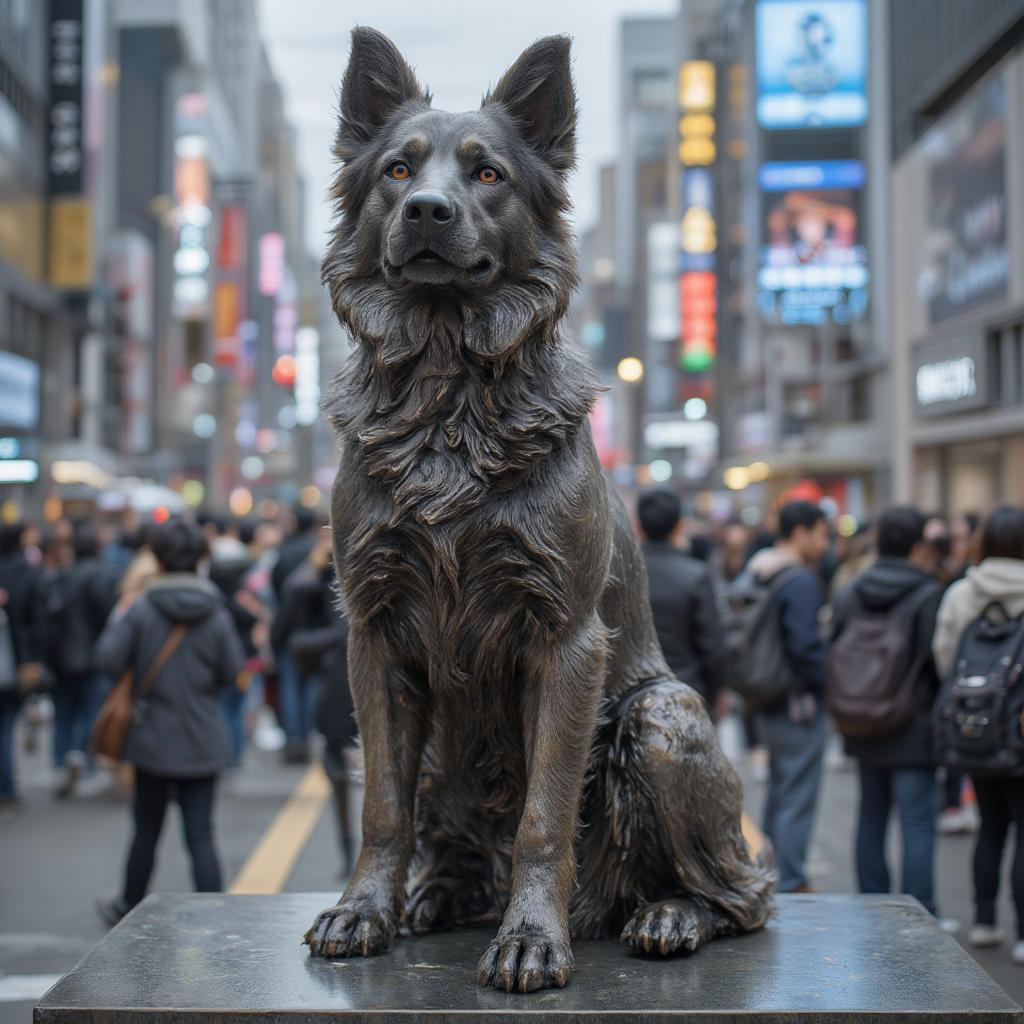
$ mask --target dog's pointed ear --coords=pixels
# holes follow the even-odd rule
[[[337,145],[342,155],[357,149],[369,141],[397,109],[408,101],[415,100],[429,103],[430,98],[418,82],[413,71],[394,44],[385,35],[371,28],[357,27],[352,31],[350,59],[342,83]]]
[[[503,76],[493,91],[484,98],[483,106],[498,102],[513,115],[528,142],[558,171],[567,172],[574,166],[576,154],[576,99],[570,64],[571,39],[567,36],[550,36],[541,39],[525,50]]]

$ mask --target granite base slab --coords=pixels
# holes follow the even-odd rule
[[[435,1022],[544,1024],[573,1021],[608,1024],[698,1021],[702,1024],[895,1024],[933,1022],[1023,1022],[1023,1012],[914,900],[904,897],[817,895],[780,896],[777,915],[763,932],[711,944],[692,957],[664,961],[639,958],[618,942],[576,942],[577,973],[568,988],[520,996],[477,987],[474,967],[492,932],[476,929],[397,939],[391,952],[378,958],[329,961],[310,957],[299,939],[317,912],[337,899],[328,893],[251,896],[157,894],[148,898],[42,998],[34,1011],[34,1024],[164,1024],[205,1021],[217,1024],[323,1024],[328,1018],[377,1024]]]

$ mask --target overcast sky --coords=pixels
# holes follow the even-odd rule
[[[283,86],[289,115],[299,134],[300,164],[308,185],[307,236],[310,249],[319,256],[330,218],[325,197],[331,175],[330,147],[334,130],[338,87],[348,55],[349,31],[358,24],[374,27],[390,35],[433,95],[433,106],[448,110],[476,110],[484,92],[531,42],[546,34],[567,33],[574,37],[574,67],[580,109],[579,166],[573,187],[578,225],[589,226],[595,215],[598,167],[615,156],[618,25],[622,17],[667,14],[678,8],[676,0],[397,0],[260,0],[263,33],[273,66]]]

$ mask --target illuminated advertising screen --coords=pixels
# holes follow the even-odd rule
[[[757,0],[756,15],[757,116],[762,128],[773,129],[849,126],[863,125],[867,116],[867,16],[865,0]]]
[[[923,147],[928,163],[927,190],[922,197],[926,205],[927,241],[923,266],[919,276],[919,290],[933,326],[1006,295],[1009,272],[1009,252],[1006,169],[1006,87],[1002,75],[997,75],[979,88],[926,136]]]
[[[758,278],[760,311],[766,320],[776,323],[849,323],[863,316],[867,306],[868,267],[865,248],[861,240],[860,193],[859,184],[863,182],[863,166],[854,161],[829,161],[822,163],[765,164],[760,173],[764,202],[764,234]],[[803,182],[822,185],[813,188]]]

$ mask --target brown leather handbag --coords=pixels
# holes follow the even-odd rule
[[[188,630],[187,626],[178,623],[172,630],[149,667],[137,690],[133,692],[133,674],[131,669],[125,671],[107,696],[98,714],[91,733],[90,748],[92,754],[119,762],[123,757],[124,744],[128,728],[132,724],[136,705],[143,701],[158,676],[180,644]]]

